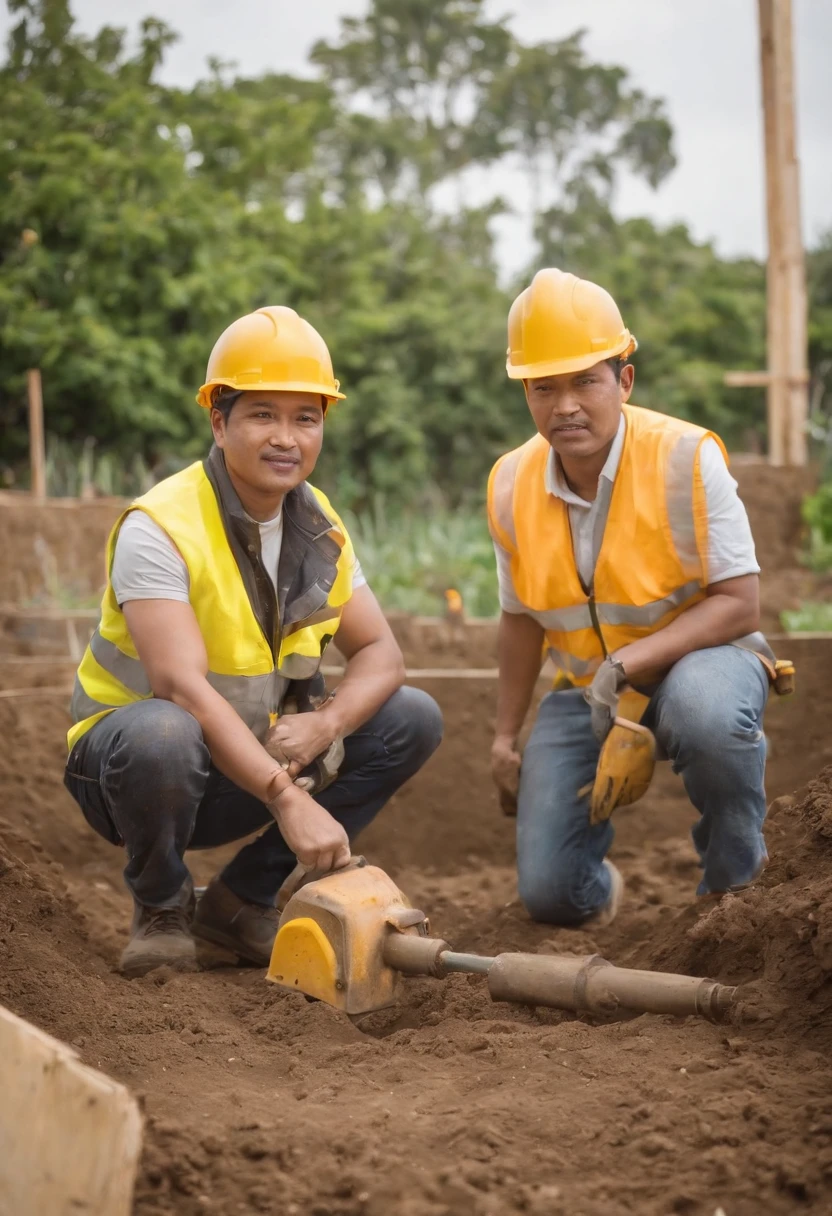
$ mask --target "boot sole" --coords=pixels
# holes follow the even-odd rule
[[[180,972],[193,972],[199,968],[195,950],[193,954],[166,958],[161,958],[157,955],[137,955],[126,961],[121,961],[119,967],[120,974],[129,979],[140,978],[157,969],[164,967]]]
[[[215,947],[219,947],[228,954],[232,955],[235,959],[258,967],[268,968],[271,958],[271,950],[266,958],[261,954],[256,954],[253,948],[248,950],[240,944],[239,940],[221,930],[194,921],[191,926],[191,933],[194,938]]]

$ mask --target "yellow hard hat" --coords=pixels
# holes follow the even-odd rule
[[[637,349],[637,341],[624,326],[620,311],[610,294],[598,285],[555,268],[545,268],[536,274],[531,284],[515,300],[510,310],[508,321],[507,373],[510,378],[523,380],[576,372],[615,356],[626,358]]]
[[[291,308],[284,306],[268,306],[240,318],[231,324],[218,338],[209,357],[205,383],[200,389],[196,399],[203,408],[211,407],[214,388],[223,386],[236,390],[281,390],[306,392],[323,395],[330,403],[344,398],[334,377],[331,359],[326,343],[317,331]]]

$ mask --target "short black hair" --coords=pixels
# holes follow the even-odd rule
[[[211,394],[211,408],[217,409],[222,415],[224,422],[227,424],[233,406],[241,395],[241,390],[236,390],[224,385],[219,385],[214,387]]]
[[[605,360],[605,361],[612,371],[617,383],[620,383],[621,376],[623,368],[627,365],[627,360],[619,355]]]

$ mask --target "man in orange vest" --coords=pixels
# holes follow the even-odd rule
[[[499,688],[492,771],[505,812],[517,814],[518,883],[521,899],[534,920],[565,925],[609,923],[617,911],[623,888],[622,876],[606,857],[614,835],[609,820],[591,824],[588,794],[624,689],[631,685],[650,698],[642,721],[683,778],[688,795],[700,815],[692,835],[704,870],[698,893],[723,892],[754,880],[767,859],[763,836],[765,743],[762,721],[775,659],[759,629],[758,566],[748,520],[727,467],[725,449],[716,435],[686,422],[629,404],[635,377],[629,357],[637,347],[612,297],[599,286],[556,269],[543,269],[516,299],[509,314],[508,376],[522,380],[537,435],[496,462],[489,483],[489,520],[497,557],[500,593]],[[544,647],[558,672],[554,690],[543,699],[521,762],[517,741],[538,679]]]

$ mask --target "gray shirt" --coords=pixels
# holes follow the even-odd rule
[[[126,517],[117,538],[111,574],[111,583],[118,605],[134,600],[161,599],[189,603],[189,575],[186,563],[165,531],[143,510],[134,510]],[[276,517],[259,525],[263,565],[276,589],[277,573],[283,534],[283,515],[281,511]],[[367,583],[357,559],[352,584],[353,590]]]

